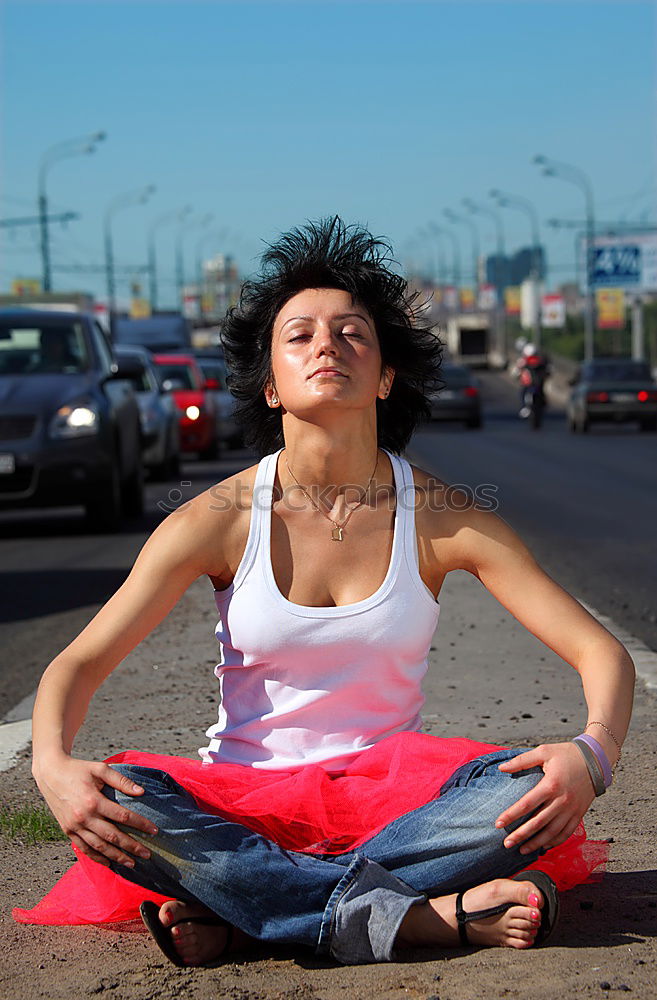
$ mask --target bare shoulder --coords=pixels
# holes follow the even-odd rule
[[[418,466],[412,465],[416,494],[416,525],[419,537],[432,552],[444,573],[459,569],[466,570],[481,579],[480,571],[491,558],[507,553],[523,558],[531,558],[531,554],[522,540],[506,521],[498,514],[495,492],[478,487],[474,488],[462,483],[455,484]]]
[[[219,580],[228,573],[239,563],[248,534],[255,477],[258,463],[218,482],[189,501],[170,516],[184,517],[187,522],[189,538],[193,539],[194,553],[202,573]]]

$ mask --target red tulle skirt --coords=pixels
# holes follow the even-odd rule
[[[238,764],[209,764],[184,758],[133,751],[119,753],[106,759],[108,763],[129,763],[164,770],[192,794],[201,809],[246,826],[290,851],[335,854],[356,849],[394,819],[431,801],[458,767],[475,757],[504,748],[461,738],[446,739],[415,732],[402,732],[385,739],[355,756],[343,770],[332,774],[317,764],[309,764],[295,771],[269,771]],[[140,902],[146,898],[162,904],[168,897],[142,889],[75,850],[78,860],[33,909],[16,908],[11,912],[17,922],[39,924],[108,924],[137,919]],[[604,868],[608,855],[607,841],[588,841],[582,824],[564,844],[552,849],[531,866],[549,873],[562,890],[589,880],[597,868]]]

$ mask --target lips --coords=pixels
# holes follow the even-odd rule
[[[323,373],[340,375],[344,377],[347,377],[345,373],[336,368],[332,367],[323,367],[319,369],[312,373],[311,378],[318,374]]]

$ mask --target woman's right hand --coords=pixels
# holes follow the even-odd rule
[[[148,819],[110,800],[100,791],[106,784],[128,795],[138,796],[144,793],[142,788],[104,762],[87,761],[65,756],[45,766],[33,769],[34,778],[47,804],[63,831],[80,851],[93,860],[108,867],[110,860],[134,868],[134,860],[130,854],[146,858],[150,857],[150,850],[114,824],[120,824],[151,835],[157,833],[157,829]]]

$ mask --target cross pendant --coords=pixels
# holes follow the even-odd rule
[[[343,541],[342,526],[336,525],[332,531],[332,540],[339,541]]]

